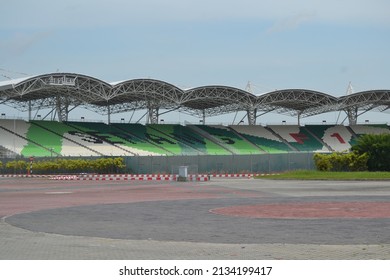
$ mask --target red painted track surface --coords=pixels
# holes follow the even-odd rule
[[[211,212],[217,214],[239,217],[256,218],[289,219],[331,218],[390,218],[390,202],[319,202],[314,203],[296,203],[274,204],[250,205],[237,206],[213,209]]]
[[[196,183],[156,182],[112,181],[101,182],[91,181],[53,181],[46,179],[14,178],[0,180],[0,217],[8,216],[20,213],[47,209],[86,205],[155,201],[236,197],[264,197],[263,193],[243,190],[237,190],[216,186],[203,186]],[[314,203],[290,203],[278,204],[244,205],[213,209],[209,212],[229,216],[253,218],[286,218],[290,219],[331,218],[390,218],[390,202],[316,202]]]
[[[95,181],[53,181],[46,179],[14,178],[0,179],[0,217],[8,216],[20,213],[28,212],[46,209],[70,207],[73,206],[103,204],[122,203],[149,201],[179,200],[188,199],[197,199],[216,198],[233,196],[236,197],[258,197],[261,195],[257,192],[245,191],[239,191],[217,186],[203,186],[196,183],[157,182],[121,181],[107,181],[103,182]]]

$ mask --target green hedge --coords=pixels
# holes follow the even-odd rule
[[[67,174],[76,173],[97,173],[101,174],[108,173],[122,173],[126,171],[126,166],[123,158],[100,158],[96,159],[65,159],[43,160],[37,160],[33,162],[32,168],[33,174],[60,174],[69,173]],[[11,161],[6,164],[6,172],[11,173],[25,174],[30,171],[30,161],[16,160],[15,161]]]
[[[344,153],[321,154],[314,154],[314,160],[317,170],[322,171],[365,171],[368,169],[367,164],[369,157],[367,153],[360,154],[353,152],[342,154]]]
[[[356,143],[352,147],[350,153],[342,154],[344,153],[320,154],[315,154],[314,159],[317,170],[324,171],[366,171],[364,170],[373,171],[390,171],[390,134],[381,134],[377,135],[367,134],[359,137]]]
[[[25,174],[26,172],[27,162],[23,160],[15,160],[13,161],[7,162],[5,166],[6,170],[6,172],[20,174]]]

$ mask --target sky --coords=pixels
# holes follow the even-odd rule
[[[314,90],[337,96],[344,96],[350,81],[355,92],[376,89],[390,89],[389,69],[390,61],[389,47],[390,43],[390,1],[386,0],[285,0],[163,0],[112,0],[108,1],[76,0],[61,1],[43,0],[0,0],[0,81],[9,79],[55,72],[68,72],[84,74],[109,82],[140,78],[151,78],[165,81],[184,89],[209,85],[224,85],[244,89],[250,81],[253,93],[260,94],[278,89],[301,88]],[[266,114],[257,122],[269,123],[295,119],[280,115]],[[390,114],[373,112],[361,117],[380,122],[388,122]],[[325,118],[331,123],[343,117],[338,112],[312,118],[313,123]],[[19,117],[26,115],[0,104],[0,110]],[[106,118],[76,109],[73,117],[86,114],[88,118]],[[177,113],[166,114],[166,119],[177,120]],[[179,115],[180,121],[190,116]]]

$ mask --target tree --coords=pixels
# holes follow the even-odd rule
[[[352,151],[353,151],[360,155],[367,153],[368,155],[368,160],[367,165],[369,171],[390,171],[390,134],[383,134],[375,135],[371,134],[367,134],[358,138],[357,143],[352,147]]]

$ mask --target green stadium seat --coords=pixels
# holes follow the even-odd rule
[[[250,143],[240,136],[232,131],[227,127],[222,126],[200,125],[196,125],[197,128],[203,130],[216,139],[231,151],[236,154],[261,154],[262,152],[260,149],[251,143]]]
[[[276,133],[284,139],[293,147],[299,151],[310,151],[319,152],[324,151],[324,145],[320,142],[314,137],[303,127],[296,125],[272,125],[267,127],[271,129]]]
[[[99,152],[100,151],[106,154],[108,152],[104,152],[104,149],[109,149],[114,153],[118,155],[161,155],[165,152],[135,137],[132,137],[131,134],[125,132],[118,128],[113,125],[108,125],[103,123],[83,122],[67,122],[67,124],[86,133],[95,139],[99,140],[101,145],[105,145],[107,147],[99,148]]]
[[[160,124],[156,125],[148,125],[152,128],[159,131],[164,134],[177,141],[178,144],[181,148],[183,154],[193,154],[194,152],[198,154],[217,155],[227,155],[231,153],[219,145],[213,142],[208,139],[197,133],[193,130],[186,126],[170,124]],[[188,147],[191,147],[192,151],[189,151]]]
[[[249,126],[251,125],[232,125],[231,128],[233,129],[249,141],[256,145],[263,150],[268,153],[283,153],[292,151],[290,147],[283,142],[276,136],[264,127],[257,125]]]
[[[347,127],[340,125],[305,125],[305,128],[309,130],[313,134],[315,135],[330,147],[334,151],[340,152],[349,151],[353,140],[353,136],[350,132]]]
[[[151,135],[147,131],[147,127],[141,124],[120,123],[116,123],[111,125],[119,129],[123,133],[124,133],[140,146],[140,148],[157,154],[164,155],[172,155],[176,154],[180,149],[173,147],[173,149],[169,149],[173,146],[171,141],[169,139]],[[168,145],[164,145],[165,142]]]

